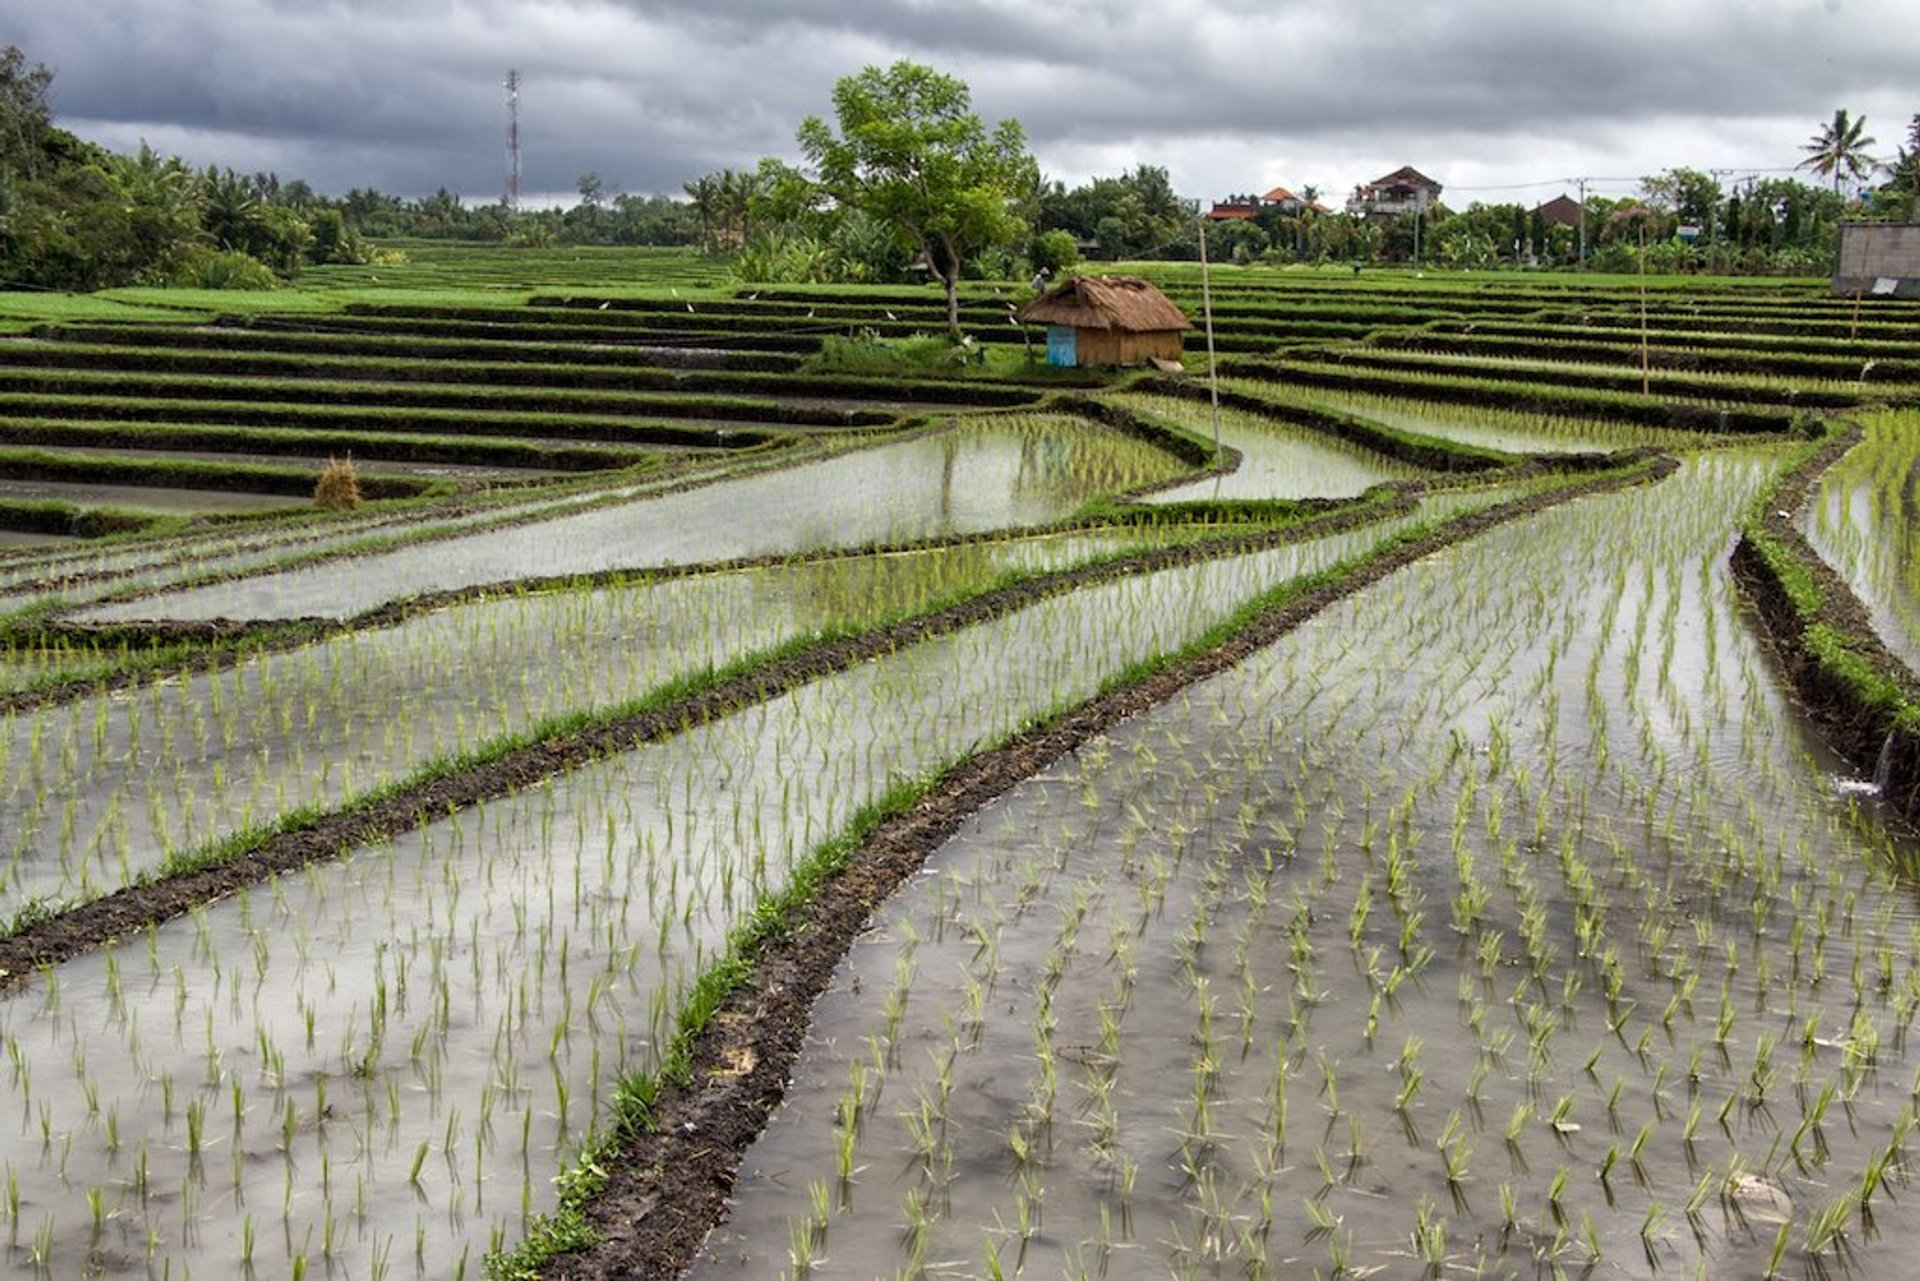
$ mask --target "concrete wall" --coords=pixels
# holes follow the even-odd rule
[[[1837,295],[1851,295],[1857,292],[1873,296],[1880,281],[1892,280],[1894,296],[1920,298],[1920,223],[1888,224],[1850,223],[1842,225],[1831,291]]]

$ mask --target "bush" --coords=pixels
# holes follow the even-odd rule
[[[1053,229],[1036,235],[1029,246],[1028,255],[1033,270],[1047,269],[1054,277],[1058,277],[1066,270],[1079,264],[1081,260],[1077,241],[1072,233],[1061,229]]]
[[[357,508],[363,502],[354,465],[350,455],[344,459],[329,458],[327,465],[318,478],[314,494],[314,505],[323,510],[346,510]]]
[[[972,351],[941,336],[918,334],[905,339],[882,342],[877,336],[864,339],[850,339],[831,334],[823,339],[821,351],[802,365],[803,372],[872,375],[903,375],[948,373],[966,364],[974,356]]]
[[[200,250],[186,255],[172,273],[171,283],[178,286],[212,290],[264,290],[276,288],[281,280],[267,265],[241,252],[226,250]]]

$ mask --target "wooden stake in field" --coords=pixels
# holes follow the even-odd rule
[[[1206,241],[1205,221],[1198,223],[1203,303],[1203,314],[1206,337],[1214,447],[1213,464],[1217,470],[1221,463],[1220,425],[1217,368],[1210,296],[1210,280]]]
[[[1638,264],[1640,285],[1642,384],[1643,395],[1650,395],[1650,360],[1648,323],[1648,302],[1645,259],[1646,247],[1645,225],[1642,220],[1638,238],[1639,245]]]

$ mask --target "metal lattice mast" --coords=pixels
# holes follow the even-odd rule
[[[521,164],[519,130],[519,107],[520,73],[515,69],[510,69],[506,82],[508,114],[508,149],[509,171],[505,202],[508,214],[518,213],[521,178]]]

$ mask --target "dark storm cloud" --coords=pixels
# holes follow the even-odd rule
[[[526,189],[564,193],[589,168],[618,190],[675,192],[686,178],[769,154],[794,155],[793,129],[806,114],[827,114],[835,78],[904,56],[965,77],[983,115],[1019,117],[1048,172],[1076,178],[1085,166],[1163,163],[1195,194],[1258,184],[1264,172],[1408,162],[1519,182],[1573,165],[1791,165],[1797,145],[1838,105],[1866,113],[1887,151],[1920,104],[1906,72],[1920,59],[1920,20],[1909,0],[1708,0],[1685,8],[1647,3],[1547,5],[1481,0],[1412,4],[1399,0],[1196,0],[1176,7],[1119,0],[936,3],[931,0],[757,4],[744,0],[177,0],[25,0],[5,38],[56,70],[55,111],[70,128],[123,149],[143,139],[195,161],[304,176],[326,191],[364,184],[413,195],[442,185],[480,199],[494,198],[504,181],[504,72],[521,69]]]

